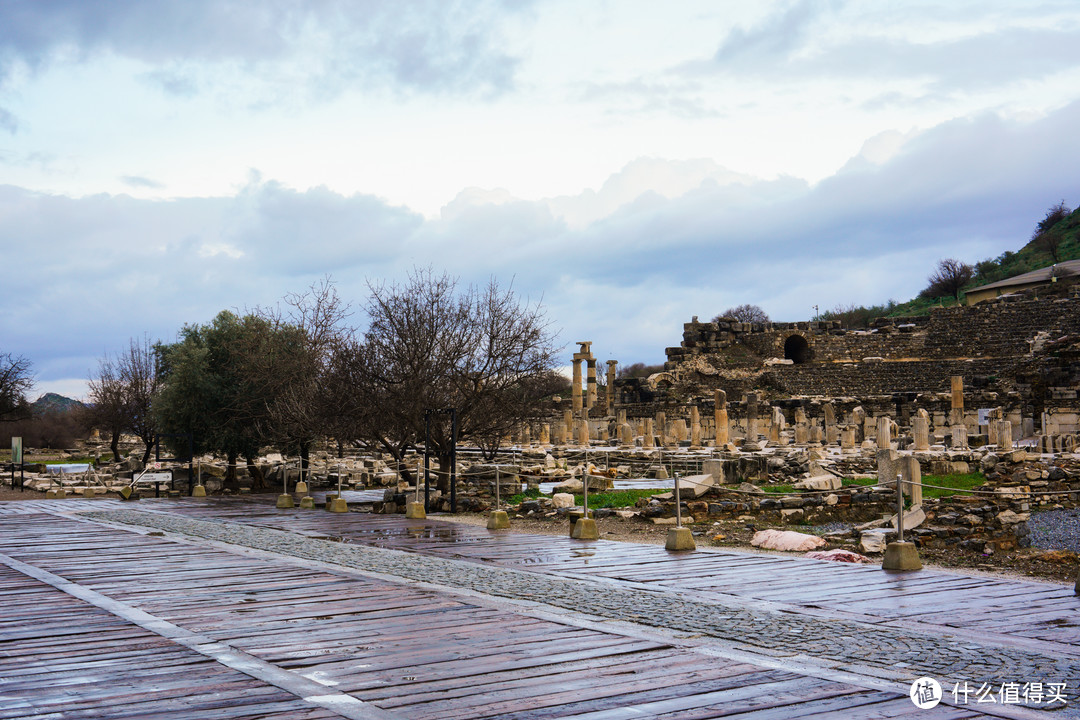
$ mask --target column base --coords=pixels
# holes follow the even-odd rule
[[[405,515],[406,519],[426,519],[426,513],[424,505],[422,502],[408,502]]]
[[[315,505],[314,502],[314,497],[306,496],[301,499],[299,507],[302,509],[314,509]]]
[[[295,503],[291,494],[283,494],[278,496],[276,505],[277,509],[290,509],[295,507]]]
[[[295,492],[299,494],[306,494],[309,490],[308,485],[305,481],[301,481],[296,484]]]
[[[599,540],[598,531],[595,519],[583,517],[577,520],[571,533],[571,539],[588,540]]]
[[[328,506],[328,511],[336,513],[345,513],[349,512],[347,502],[342,498],[338,497],[333,499]]]
[[[201,485],[195,485],[192,491],[192,497],[207,497],[205,486]]]
[[[910,542],[892,542],[887,545],[884,555],[882,568],[886,570],[905,571],[922,570],[922,565],[915,545]]]
[[[673,551],[689,551],[696,550],[696,544],[693,538],[692,532],[689,528],[683,527],[669,528],[665,546],[666,550]]]
[[[510,522],[507,513],[501,510],[496,510],[491,512],[487,524],[487,530],[498,530],[510,528]]]

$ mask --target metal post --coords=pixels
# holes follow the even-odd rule
[[[425,513],[430,511],[429,501],[430,461],[429,446],[430,448],[430,410],[425,411],[425,420],[426,428],[424,452],[424,501]]]
[[[190,433],[187,435],[189,451],[189,472],[188,476],[189,480],[188,485],[189,497],[193,496],[194,480],[194,468],[193,445],[193,438]]]
[[[288,494],[287,485],[287,464],[286,462],[283,474],[283,494]],[[299,479],[302,481],[302,474]]]
[[[898,542],[904,542],[903,512],[904,512],[903,501],[903,484],[902,475],[898,473],[897,476],[897,501],[898,511],[897,520]]]
[[[679,472],[674,472],[674,495],[676,507],[676,527],[681,528],[681,502],[679,476]]]
[[[450,408],[451,420],[451,465],[450,469],[451,495],[451,512],[455,514],[457,510],[456,497],[456,458],[457,422],[456,409]]]
[[[501,508],[500,489],[501,482],[500,479],[500,470],[498,465],[496,461],[496,504],[495,509],[497,510]]]
[[[588,509],[588,482],[589,478],[588,473],[588,466],[586,461],[585,469],[583,476],[583,497],[584,517],[589,518]]]

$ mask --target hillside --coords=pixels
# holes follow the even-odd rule
[[[35,416],[39,416],[55,412],[65,412],[85,406],[79,401],[54,393],[46,393],[31,404],[31,408]]]
[[[971,281],[963,287],[963,292],[985,285],[1049,266],[1061,261],[1080,259],[1080,206],[1049,226],[1039,236],[1033,236],[1018,252],[1007,251],[996,257],[973,263],[974,275]],[[867,307],[857,306],[839,307],[821,314],[814,318],[822,320],[839,320],[848,328],[865,327],[875,319],[882,317],[905,317],[927,315],[932,308],[954,306],[958,302],[952,297],[926,297],[921,295],[903,303],[889,302],[885,304]],[[1056,259],[1049,249],[1056,251]]]

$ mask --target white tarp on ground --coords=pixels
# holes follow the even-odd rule
[[[84,464],[71,463],[67,464],[46,465],[47,472],[53,474],[74,474],[87,472],[90,468],[90,464]]]

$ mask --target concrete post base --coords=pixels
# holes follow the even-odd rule
[[[328,507],[328,511],[336,513],[344,513],[349,512],[347,503],[343,498],[337,497],[332,500]]]
[[[487,524],[487,529],[492,530],[510,529],[510,522],[507,513],[501,510],[496,510],[491,512]]]
[[[408,502],[405,515],[407,519],[426,519],[426,513],[423,502]]]
[[[46,499],[56,499],[58,496],[56,490],[51,489],[46,491]],[[124,490],[128,490],[128,494],[130,495],[130,488],[124,488]]]
[[[134,500],[138,499],[138,495],[134,493],[130,486],[125,486],[120,489],[119,493],[122,500]]]
[[[325,503],[324,507],[327,511],[331,510],[332,503],[334,499],[338,498],[337,493],[327,492],[325,498]]]
[[[685,527],[669,528],[665,546],[666,550],[673,551],[689,551],[696,550],[696,545],[691,530]]]
[[[82,494],[84,498],[93,498],[95,494],[93,488],[89,487],[83,488]]]
[[[302,481],[297,483],[295,488],[295,492],[299,494],[305,494],[310,491],[306,482]]]
[[[205,486],[201,485],[195,485],[192,491],[192,497],[206,497],[206,491]]]
[[[59,499],[65,498],[67,495],[67,491],[63,488],[59,488],[61,489],[56,490],[56,497]]]
[[[915,545],[910,542],[892,542],[887,545],[884,555],[882,568],[886,570],[908,571],[921,569],[922,565]]]
[[[591,518],[582,517],[577,520],[571,533],[571,539],[588,540],[599,540],[598,531],[595,520]]]
[[[314,509],[315,505],[314,502],[314,497],[306,496],[301,499],[299,507],[302,509]]]
[[[291,494],[283,494],[278,496],[276,507],[279,509],[290,509],[295,507],[295,503]]]

